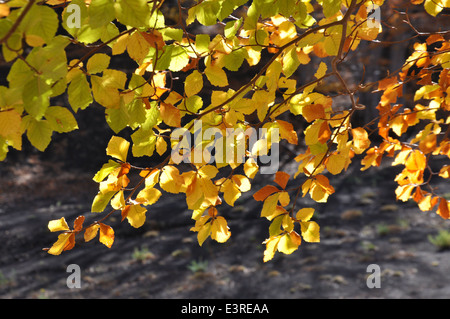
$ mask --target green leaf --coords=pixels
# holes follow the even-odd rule
[[[27,137],[31,144],[36,148],[41,151],[45,150],[49,144],[51,140],[52,132],[51,124],[46,120],[37,120],[33,118],[30,118],[27,130]]]
[[[235,36],[237,31],[238,31],[242,23],[242,17],[241,19],[228,21],[225,26],[224,29],[224,34],[226,38],[231,38]]]
[[[196,37],[195,44],[196,48],[196,52],[199,54],[204,54],[209,52],[210,38],[211,37],[207,34],[197,34]]]
[[[129,116],[127,107],[126,106],[123,101],[123,99],[120,99],[119,106],[119,108],[108,108],[105,112],[106,116],[106,120],[110,127],[116,134],[118,133],[128,125],[130,116]]]
[[[182,29],[178,29],[169,27],[162,30],[161,31],[163,38],[164,41],[173,40],[177,41],[181,41],[183,36],[183,31]]]
[[[110,192],[103,193],[99,192],[95,197],[92,204],[91,211],[92,212],[103,212],[114,195],[115,195],[116,191],[108,191]]]
[[[79,128],[75,118],[71,112],[66,108],[58,106],[52,106],[47,109],[45,114],[45,118],[46,118],[51,126],[52,130],[62,133],[69,132]]]
[[[145,110],[146,114],[145,115],[146,119],[145,120],[143,124],[142,122],[141,128],[144,130],[150,130],[156,125],[157,125],[160,120],[160,111],[157,106],[157,102],[155,101],[151,102],[151,106],[150,108]]]
[[[104,71],[104,77],[95,76],[91,76],[92,93],[96,102],[108,108],[119,108],[120,100],[120,96],[117,87],[112,83],[113,79],[108,79]]]
[[[94,28],[100,27],[106,25],[115,19],[115,15],[114,2],[107,0],[96,0],[91,2],[89,8],[89,24]]]
[[[109,174],[117,168],[121,166],[119,163],[113,160],[109,160],[107,164],[106,162],[102,167],[95,175],[93,179],[95,182],[99,183],[105,179]]]
[[[217,16],[220,11],[221,7],[219,2],[215,0],[206,0],[189,9],[188,13],[190,17],[194,15],[198,22],[206,26],[212,25],[216,24],[217,20]],[[191,22],[192,18],[188,21]],[[187,24],[189,24],[188,22],[187,20]]]
[[[237,49],[239,50],[234,50],[229,54],[224,57],[225,67],[227,69],[231,71],[238,71],[240,68],[243,62],[248,56],[247,51],[244,49]]]
[[[203,104],[203,101],[201,97],[197,95],[195,95],[188,97],[185,101],[185,105],[187,110],[194,113],[198,112],[198,110],[202,108]]]
[[[328,55],[333,56],[337,55],[339,50],[341,38],[341,34],[339,33],[334,33],[325,38],[324,42],[324,46],[325,50]]]
[[[59,22],[58,16],[55,11],[51,8],[47,6],[41,5],[33,5],[29,12],[26,15],[24,19],[20,25],[20,29],[24,31],[26,35],[32,35],[37,36],[43,39],[47,44],[51,42],[57,30]]]
[[[282,68],[283,72],[287,78],[289,77],[296,71],[300,64],[300,62],[297,55],[296,48],[295,46],[292,46],[285,54],[282,61],[283,66]]]
[[[189,62],[189,57],[184,48],[180,46],[175,46],[172,51],[171,54],[170,62],[168,68],[170,70],[175,72],[179,71],[185,67]]]
[[[93,102],[92,94],[91,93],[91,89],[84,73],[80,73],[73,78],[68,87],[68,97],[69,103],[74,111],[76,112],[80,109],[84,109],[88,106]]]
[[[99,54],[94,54],[88,61],[86,66],[88,73],[93,74],[99,73],[106,69],[109,65],[111,57],[106,54],[102,53],[97,53]]]
[[[115,13],[118,21],[125,25],[138,28],[141,27],[148,26],[149,22],[150,14],[149,7],[146,0],[117,0],[114,4]]]
[[[145,130],[140,128],[131,135],[133,143],[132,150],[133,156],[137,157],[146,156],[152,156],[154,152],[156,144],[157,139],[152,130]]]
[[[23,90],[22,97],[24,103],[24,107],[27,112],[38,120],[40,120],[45,113],[48,106],[50,102],[49,98],[52,92],[50,86],[40,77],[33,77],[30,81],[26,83]]]
[[[9,87],[12,88],[19,88],[22,90],[26,83],[30,81],[30,78],[34,77],[34,73],[25,62],[19,59],[13,63],[13,64],[7,76],[7,79],[9,83]]]
[[[342,0],[323,0],[322,6],[323,8],[323,12],[326,18],[330,17],[336,14],[341,8]]]

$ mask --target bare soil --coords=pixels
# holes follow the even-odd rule
[[[433,212],[420,212],[414,203],[403,203],[395,200],[393,178],[399,169],[390,167],[361,172],[357,163],[341,177],[332,177],[331,182],[337,190],[325,205],[317,205],[307,197],[298,199],[298,207],[315,206],[317,210],[315,218],[321,228],[321,243],[313,244],[303,242],[299,250],[290,255],[277,254],[271,262],[263,263],[264,240],[268,231],[268,221],[259,217],[261,204],[252,199],[252,191],[242,196],[233,208],[221,212],[228,220],[232,235],[227,243],[221,245],[208,239],[201,248],[196,241],[196,234],[189,231],[193,223],[182,196],[165,196],[147,212],[147,222],[138,230],[117,218],[108,221],[115,229],[116,240],[110,250],[97,241],[78,243],[74,249],[57,256],[48,255],[42,248],[51,246],[58,236],[47,230],[47,221],[65,216],[70,225],[78,215],[85,214],[88,223],[99,216],[90,212],[90,206],[98,185],[92,181],[92,172],[70,171],[31,156],[24,164],[2,166],[2,185],[0,191],[0,298],[87,298],[91,299],[130,298],[246,298],[254,299],[279,298],[450,298],[450,250],[440,250],[428,241],[428,236],[437,234],[440,229],[449,229],[449,224]],[[66,284],[69,264],[79,264],[81,271],[81,289],[69,289]],[[369,264],[378,264],[381,270],[381,288],[368,288],[366,282]],[[256,180],[252,190],[258,190],[268,180]],[[442,192],[448,189],[448,184],[437,184]]]

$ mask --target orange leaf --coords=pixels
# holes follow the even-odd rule
[[[180,110],[172,105],[173,104],[169,104],[162,102],[160,105],[160,113],[163,120],[167,125],[174,127],[181,127],[181,117]]]
[[[66,244],[64,247],[63,251],[70,250],[75,246],[75,233],[71,233],[71,235],[70,235]]]
[[[208,215],[214,218],[215,217],[217,216],[218,212],[216,207],[210,207],[208,211]]]
[[[408,171],[413,171],[424,170],[426,167],[426,158],[424,154],[420,151],[419,150],[415,150],[410,153],[405,163],[405,166]]]
[[[165,43],[161,34],[161,33],[156,30],[152,30],[151,33],[142,32],[140,33],[149,44],[153,47],[158,49],[159,50],[163,49],[165,45]]]
[[[97,224],[94,225],[89,227],[85,230],[84,238],[85,242],[87,242],[91,240],[96,237],[97,233],[98,233],[99,225]]]
[[[278,184],[282,189],[285,189],[287,184],[290,177],[290,175],[282,171],[278,171],[277,173],[276,171],[274,182]]]
[[[329,180],[326,176],[322,175],[318,175],[314,177],[317,183],[318,184],[325,190],[327,194],[331,194],[334,193],[335,190],[334,190],[333,186],[330,185]]]
[[[440,198],[439,206],[438,207],[437,212],[442,218],[447,219],[450,217],[450,212],[449,214],[450,206],[450,202],[448,201],[444,198]]]
[[[122,209],[121,214],[121,218],[122,216],[121,221],[122,221],[127,217],[129,210],[130,212],[131,205],[127,205]]]
[[[318,134],[318,141],[323,144],[325,144],[329,139],[331,135],[332,134],[328,124],[327,121],[323,121],[323,122],[320,127]]]
[[[74,231],[77,232],[81,231],[83,223],[85,219],[85,217],[83,216],[79,216],[75,219],[74,224]]]
[[[290,144],[298,145],[298,137],[296,132],[294,129],[292,124],[288,122],[280,120],[277,120],[278,126],[279,124],[279,129],[280,137],[287,140]]]
[[[129,163],[123,163],[122,162],[121,167],[118,173],[117,178],[118,178],[129,173],[131,166]]]
[[[100,228],[99,241],[109,248],[111,247],[114,241],[114,233],[113,229],[109,226],[101,223],[99,223]]]
[[[253,196],[255,200],[259,201],[263,201],[270,195],[276,192],[277,192],[281,191],[276,187],[271,185],[267,185],[265,186],[254,194]]]
[[[325,114],[323,105],[319,104],[309,104],[311,105],[307,105],[302,108],[302,114],[305,119],[309,122],[311,122],[317,119],[323,119],[325,118]]]

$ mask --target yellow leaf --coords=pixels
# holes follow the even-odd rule
[[[216,167],[212,165],[205,165],[198,170],[198,172],[203,178],[207,178],[211,179],[215,177],[219,171],[218,171],[217,167]]]
[[[211,223],[211,238],[215,240],[220,243],[224,243],[225,242],[230,238],[231,234],[227,225],[227,221],[223,217],[219,216],[212,220]]]
[[[111,203],[111,206],[115,209],[120,209],[124,207],[125,205],[125,201],[123,191],[119,191],[112,199],[110,203]]]
[[[144,205],[152,205],[158,201],[162,194],[159,190],[152,187],[146,187],[140,191],[136,197],[136,201]]]
[[[412,192],[415,186],[413,185],[401,185],[403,186],[398,186],[395,191],[396,197],[397,199],[402,201],[404,202],[408,201],[411,196],[411,192]]]
[[[256,162],[253,158],[248,158],[246,162],[244,164],[244,171],[245,175],[249,178],[254,178],[259,169],[259,168]]]
[[[116,136],[113,136],[109,142],[106,150],[107,154],[108,155],[120,160],[123,162],[126,162],[127,155],[130,143],[124,139],[120,137]]]
[[[186,194],[186,202],[188,206],[188,209],[192,209],[193,210],[198,209],[201,204],[202,204],[204,197],[203,190],[200,182],[197,182],[200,180],[196,177],[194,177],[194,178],[190,183],[187,188],[185,192]]]
[[[131,205],[130,209],[128,211],[127,217],[126,217],[128,221],[132,227],[137,228],[141,227],[144,223],[146,219],[146,214],[147,210],[141,206],[139,205]]]
[[[289,214],[285,214],[282,219],[282,223],[281,224],[284,230],[288,232],[289,232],[293,231],[294,225],[294,221]]]
[[[440,169],[439,176],[443,178],[450,178],[450,165],[446,165],[444,166]]]
[[[154,169],[151,171],[145,170],[141,171],[139,175],[142,177],[145,177],[145,187],[152,187],[158,183],[160,174],[160,170],[158,169]]]
[[[241,192],[238,186],[232,181],[228,179],[224,183],[221,188],[221,190],[224,194],[224,198],[228,205],[233,206],[234,206],[234,202],[241,196]]]
[[[10,110],[8,111],[4,111],[0,112],[0,136],[7,138],[13,135],[17,135],[20,134],[21,136],[20,129],[22,120],[20,114],[15,110]]]
[[[179,171],[176,167],[170,165],[166,165],[162,170],[162,172],[160,178],[160,185],[162,189],[170,193],[179,193],[181,187],[184,183],[184,179],[180,176]]]
[[[288,213],[285,208],[284,208],[281,206],[276,206],[275,210],[271,211],[273,212],[267,212],[269,213],[264,216],[265,217],[270,221],[274,219],[276,217],[283,214],[288,214]]]
[[[261,217],[265,217],[272,216],[273,213],[276,209],[280,193],[276,193],[269,196],[265,199],[261,213]]]
[[[278,244],[280,240],[280,237],[278,236],[274,237],[272,237],[262,243],[264,243],[266,244],[266,248],[264,252],[264,256],[263,261],[266,262],[272,259],[277,249]]]
[[[225,72],[222,68],[215,66],[210,65],[212,66],[207,66],[204,71],[205,74],[212,85],[222,87],[228,86],[228,82],[226,73]]]
[[[197,237],[199,245],[202,246],[203,242],[210,236],[211,232],[211,223],[209,222],[202,226],[198,232]]]
[[[99,241],[109,248],[111,248],[112,245],[114,241],[114,233],[113,229],[109,226],[102,223],[99,223],[100,229],[99,237]]]
[[[312,221],[308,221],[306,222],[300,222],[301,227],[301,231],[303,239],[308,242],[320,242],[320,228],[319,226],[316,222]]]
[[[249,180],[246,176],[240,174],[236,174],[232,176],[232,180],[237,186],[241,192],[246,192],[250,190],[251,188],[251,184]]]
[[[345,167],[347,163],[348,158],[343,155],[335,153],[332,153],[328,158],[326,165],[327,170],[332,174],[335,175],[341,173],[341,172]]]
[[[48,223],[48,227],[51,232],[62,231],[70,230],[69,229],[69,227],[64,217],[61,218],[56,220],[53,220]]]
[[[163,137],[161,136],[160,135],[157,139],[156,144],[156,149],[157,153],[161,156],[166,152],[167,148],[167,144]]]
[[[309,221],[312,217],[314,213],[314,208],[301,208],[296,214],[296,219],[301,221],[305,222]]]
[[[94,225],[89,227],[85,230],[84,237],[85,242],[88,242],[94,238],[95,238],[98,232],[99,226],[100,228],[99,224],[94,224]]]
[[[315,77],[318,79],[323,77],[326,73],[327,69],[327,65],[323,62],[321,62],[318,69],[315,74]]]
[[[203,77],[201,73],[197,70],[195,70],[189,75],[188,75],[185,81],[185,92],[187,97],[194,95],[200,92],[203,87]]]
[[[49,254],[56,255],[60,255],[61,253],[65,248],[68,243],[69,245],[69,241],[70,237],[74,234],[70,233],[63,233],[58,236],[58,239],[48,251]]]
[[[206,178],[200,178],[200,182],[205,200],[210,202],[211,205],[215,205],[216,202],[218,198],[219,191],[219,187],[213,184],[213,183],[210,179]]]
[[[286,254],[291,254],[298,249],[298,241],[293,241],[289,233],[287,233],[282,236],[281,237],[278,243],[277,248],[279,252]]]
[[[355,149],[355,153],[360,155],[363,151],[369,147],[371,142],[370,141],[368,137],[368,134],[365,129],[364,129],[360,127],[351,130],[353,137],[353,145]]]
[[[290,197],[288,193],[289,192],[283,191],[278,194],[280,194],[279,199],[280,204],[284,207],[287,207],[285,206],[289,205],[290,199]]]

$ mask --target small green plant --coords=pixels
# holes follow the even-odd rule
[[[388,225],[384,224],[379,224],[376,226],[376,230],[378,234],[378,235],[383,236],[388,235],[390,233],[390,229]]]
[[[202,261],[201,259],[198,261],[193,260],[187,267],[188,269],[194,273],[205,272],[208,267],[208,261]]]
[[[440,250],[450,249],[450,232],[446,230],[440,230],[438,234],[434,236],[429,235],[428,238],[429,241]]]
[[[132,255],[132,259],[135,261],[142,262],[146,260],[154,258],[154,254],[149,251],[147,247],[141,247],[141,249],[139,249],[136,247],[133,252]]]

